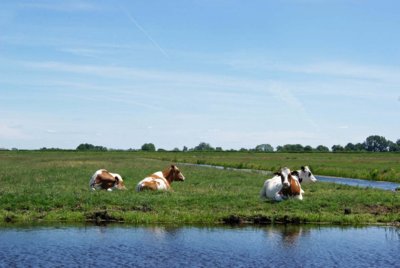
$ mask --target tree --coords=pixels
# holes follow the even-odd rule
[[[152,143],[146,143],[142,145],[141,150],[143,151],[147,151],[152,152],[156,151],[155,145]]]
[[[188,151],[188,147],[186,146],[184,146],[182,150],[183,152],[187,152]]]
[[[344,150],[343,146],[339,145],[333,145],[331,149],[332,149],[332,152],[340,152],[344,151]]]
[[[84,144],[80,144],[76,149],[76,150],[81,151],[107,151],[107,148],[102,146],[96,146],[91,144],[85,143]]]
[[[321,145],[320,145],[316,147],[316,151],[321,152],[329,152],[329,148],[325,146]]]
[[[356,151],[356,147],[353,143],[349,143],[343,148],[347,151]]]
[[[215,150],[210,144],[203,142],[202,141],[199,145],[194,148],[194,151],[213,151]]]
[[[376,135],[372,135],[368,137],[367,138],[365,142],[365,148],[367,151],[374,152],[383,152],[388,151],[389,143],[389,142],[385,137]]]
[[[260,152],[273,152],[274,150],[274,148],[269,144],[259,144],[261,145],[257,145],[255,148],[255,151]]]
[[[300,144],[285,144],[287,145],[279,146],[277,147],[277,151],[280,152],[302,152],[304,151],[304,147]]]
[[[361,151],[365,151],[365,144],[363,143],[358,143],[353,146],[355,146],[355,150],[359,152]]]
[[[58,148],[52,148],[54,147],[51,148],[43,147],[38,150],[43,151],[60,151],[64,149]]]
[[[222,152],[223,151],[222,147],[216,147],[215,150],[219,152]]]
[[[309,145],[308,145],[304,147],[304,152],[312,152],[313,150],[313,148]]]
[[[391,152],[399,152],[400,150],[400,146],[398,144],[391,141],[389,141],[388,151],[389,150]]]

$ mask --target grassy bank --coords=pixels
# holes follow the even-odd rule
[[[396,224],[400,223],[400,196],[398,192],[393,192],[369,189],[360,189],[346,186],[321,183],[304,186],[305,193],[304,201],[290,200],[278,203],[260,201],[259,192],[266,178],[262,175],[257,174],[188,166],[180,167],[186,178],[186,182],[173,184],[174,192],[150,192],[136,193],[134,190],[136,183],[147,175],[162,168],[172,162],[168,161],[146,159],[142,153],[115,152],[96,153],[62,152],[0,152],[0,222],[50,222],[121,221],[131,223],[143,223],[212,224],[224,222],[241,222],[259,223],[282,222],[306,223],[317,222],[343,224],[382,223]],[[88,182],[91,175],[99,168],[105,168],[119,173],[124,177],[128,191],[98,192],[89,191]],[[231,161],[229,154],[224,161]],[[161,158],[166,156],[160,153]]]
[[[199,164],[208,164],[228,167],[256,169],[275,171],[284,166],[294,169],[299,168],[303,165],[309,165],[315,174],[342,177],[367,179],[371,180],[400,182],[400,153],[276,153],[218,152],[158,152],[154,153],[140,153],[144,157],[159,159],[177,162],[183,162]]]

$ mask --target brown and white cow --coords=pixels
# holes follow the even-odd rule
[[[290,197],[293,197],[300,200],[303,200],[303,196],[302,195],[304,192],[301,187],[301,185],[297,177],[293,175],[291,173],[287,176],[287,180],[289,184],[283,183],[281,184],[283,184],[282,188],[279,193],[283,197],[281,198],[286,199]]]
[[[95,172],[92,176],[90,180],[89,185],[92,190],[104,189],[108,191],[112,191],[113,189],[126,190],[126,188],[122,178],[119,174],[115,173],[112,173],[104,169],[100,169]]]
[[[184,181],[185,179],[184,175],[181,172],[175,165],[171,165],[162,171],[159,171],[152,174],[142,180],[137,184],[136,191],[149,190],[169,190],[173,181]]]
[[[266,180],[261,191],[260,195],[261,197],[277,201],[281,201],[290,197],[293,197],[297,199],[302,200],[303,199],[302,195],[303,191],[302,192],[301,186],[299,182],[295,177],[291,175],[291,172],[289,168],[285,167],[280,169],[280,171],[276,172],[274,177],[270,179]]]

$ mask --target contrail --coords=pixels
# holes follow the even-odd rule
[[[150,36],[147,32],[138,22],[127,10],[120,7],[120,8],[128,17],[141,32],[152,42],[154,46],[156,46],[161,53],[167,58],[169,58],[169,56],[163,48]]]

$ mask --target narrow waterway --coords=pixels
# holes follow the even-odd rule
[[[324,176],[320,175],[314,175],[318,180],[322,182],[327,182],[346,185],[366,188],[367,187],[385,190],[395,191],[396,189],[400,189],[400,184],[398,183],[382,181],[375,181],[359,179],[339,177]],[[272,175],[271,171],[258,170],[250,169],[240,169],[227,167],[202,164],[180,163],[180,165],[186,165],[213,168],[224,170],[230,170],[244,172],[252,172],[259,173],[263,174],[267,176]]]
[[[335,177],[325,176],[315,175],[315,176],[319,181],[324,182],[328,182],[353,186],[362,187],[367,188],[365,187],[394,191],[399,188],[400,188],[400,184],[392,182],[380,181],[376,181],[357,179],[347,178]]]
[[[210,227],[169,227],[157,226],[149,227],[111,226],[105,227],[91,226],[89,227],[50,227],[0,228],[0,267],[169,267],[353,267],[399,267],[400,237],[400,229],[393,227],[366,227],[360,228],[293,226],[271,226],[263,228],[248,227],[242,228]]]

